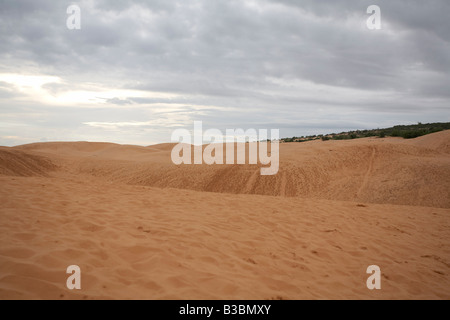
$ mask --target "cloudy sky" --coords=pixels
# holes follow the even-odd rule
[[[421,122],[450,121],[450,1],[446,0],[368,0],[188,0],[108,1],[0,0],[0,145],[13,145],[43,141],[102,141],[146,145],[170,141],[171,132],[177,128],[193,128],[193,120],[202,120],[205,128],[268,128],[279,128],[281,136],[339,132],[345,130],[383,127]],[[81,30],[69,30],[66,25],[67,7],[75,3],[81,10]],[[368,30],[366,23],[368,6],[373,4],[381,7],[381,30]]]

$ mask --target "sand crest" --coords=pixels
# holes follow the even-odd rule
[[[411,140],[391,138],[281,144],[280,149],[280,173],[275,176],[260,177],[257,165],[191,166],[187,165],[175,166],[170,161],[171,144],[143,147],[98,143],[47,143],[0,149],[0,299],[349,299],[450,299],[449,277],[450,269],[450,130]],[[69,291],[66,287],[66,267],[73,264],[80,265],[82,272],[82,290]],[[374,264],[380,266],[382,273],[382,290],[368,291],[366,268]]]

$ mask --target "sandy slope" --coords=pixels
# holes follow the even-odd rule
[[[13,152],[27,152],[30,156],[47,158],[62,168],[62,172],[80,175],[94,176],[114,182],[165,188],[169,187],[205,191],[244,194],[278,195],[324,199],[427,206],[450,208],[450,130],[410,140],[396,139],[362,139],[346,141],[318,141],[303,143],[281,144],[280,149],[280,172],[275,176],[261,176],[257,165],[187,165],[175,166],[170,160],[172,145],[168,144],[147,147],[125,146],[103,143],[48,143],[27,145],[15,148]],[[18,168],[18,175],[24,175],[22,168]],[[0,148],[0,160],[3,153]]]
[[[153,299],[170,298],[255,299],[352,298],[432,298],[449,299],[450,240],[450,130],[412,140],[390,139],[368,139],[290,144],[281,145],[280,173],[274,177],[260,177],[257,166],[175,166],[170,163],[171,144],[146,147],[124,146],[102,143],[47,143],[0,149],[0,299],[21,298],[132,298]],[[82,291],[70,291],[65,288],[66,268],[74,263],[82,268]],[[378,264],[382,271],[382,291],[370,291],[365,287],[367,265]]]

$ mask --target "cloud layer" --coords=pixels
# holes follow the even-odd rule
[[[42,140],[84,140],[144,144],[170,141],[171,130],[180,127],[192,128],[193,120],[203,120],[205,127],[224,128],[281,128],[281,136],[288,136],[387,126],[400,123],[450,121],[450,40],[449,1],[380,1],[246,0],[130,1],[76,1],[81,10],[81,30],[68,30],[66,24],[68,3],[47,0],[37,1],[0,1],[0,145],[11,145]],[[366,27],[367,7],[375,3],[381,7],[382,30],[370,30]]]

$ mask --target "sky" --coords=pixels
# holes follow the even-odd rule
[[[203,121],[203,128],[232,129],[280,129],[280,136],[285,137],[387,127],[391,125],[450,121],[450,0],[368,0],[190,0],[108,1],[0,0],[0,145],[7,146],[46,141],[104,141],[125,144],[149,145],[171,141],[171,133],[178,128],[193,129],[194,121]],[[366,11],[370,5],[378,5],[381,13],[381,29],[368,29],[366,20],[372,15]],[[69,29],[67,8],[75,3],[80,9],[80,29]]]

